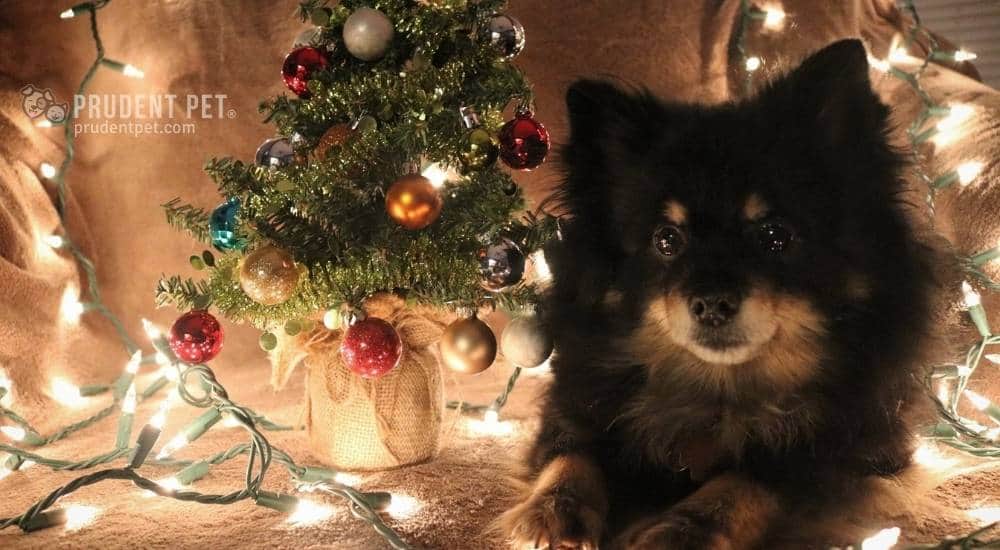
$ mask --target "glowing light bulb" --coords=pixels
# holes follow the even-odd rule
[[[65,524],[66,531],[75,531],[93,523],[96,518],[100,513],[100,509],[92,506],[73,505],[66,508],[66,516],[67,520]]]
[[[122,70],[123,74],[128,77],[138,79],[144,79],[144,71],[130,64],[126,64]]]
[[[55,177],[57,173],[57,169],[51,164],[47,162],[42,162],[40,165],[40,172],[43,177],[47,179],[51,179]]]
[[[889,61],[885,59],[881,59],[877,58],[870,54],[868,54],[868,62],[871,67],[883,73],[888,72],[891,68]]]
[[[967,281],[963,281],[961,286],[964,298],[964,303],[966,308],[972,308],[981,305],[981,297],[979,293],[975,291]]]
[[[64,321],[73,324],[77,324],[85,310],[84,306],[79,300],[78,290],[70,284],[64,291],[60,304],[60,313]]]
[[[544,250],[539,250],[530,255],[531,260],[532,259],[537,280],[541,282],[551,281],[552,277],[552,274],[544,254]]]
[[[304,499],[299,499],[294,511],[287,519],[287,522],[296,525],[309,525],[319,523],[328,519],[332,516],[334,511],[331,507],[308,500]]]
[[[142,359],[142,354],[141,350],[138,350],[133,353],[128,362],[125,369],[126,373],[134,375],[137,373],[140,367]]]
[[[51,382],[51,394],[54,399],[61,404],[68,407],[79,407],[87,402],[86,398],[81,395],[79,387],[66,379],[61,377],[54,377]]]
[[[973,509],[966,511],[967,515],[979,521],[984,525],[1000,521],[1000,507],[984,507]]]
[[[0,392],[0,407],[9,407],[13,404],[12,382],[4,369],[0,368],[0,389],[4,390]]]
[[[959,461],[954,458],[947,457],[941,453],[938,449],[927,443],[922,443],[915,451],[913,455],[914,462],[926,468],[933,470],[945,471],[957,465]]]
[[[58,235],[52,235],[43,237],[43,242],[50,247],[54,249],[62,248],[65,244],[65,239]]]
[[[764,14],[763,26],[770,30],[780,30],[784,25],[786,14],[780,7],[773,6],[764,8]]]
[[[760,57],[756,56],[751,56],[746,59],[745,64],[745,70],[748,72],[753,72],[759,69],[762,65],[763,61]]]
[[[990,400],[978,393],[968,389],[964,391],[965,397],[969,400],[976,409],[980,411],[984,411],[991,406]]]
[[[976,53],[963,49],[959,49],[954,53],[954,57],[955,61],[960,62],[970,61],[975,59],[978,57]]]
[[[943,147],[955,141],[960,135],[960,127],[974,114],[975,110],[973,107],[967,104],[957,104],[949,107],[948,115],[943,118],[935,125],[936,133],[931,137],[931,141],[938,147]]]
[[[390,504],[386,509],[386,513],[395,519],[406,519],[414,515],[422,508],[422,504],[413,497],[403,494],[396,494],[392,494]]]
[[[975,111],[973,106],[966,104],[956,104],[949,107],[948,114],[938,122],[936,126],[939,131],[945,131],[953,129],[968,120],[972,116]]]
[[[959,183],[964,186],[970,184],[980,173],[983,167],[983,163],[976,161],[971,161],[960,164],[956,169],[958,176]]]
[[[180,433],[170,440],[161,450],[157,455],[157,459],[163,459],[173,455],[175,453],[189,444],[186,434]]]
[[[158,430],[162,430],[166,424],[167,416],[173,403],[172,394],[164,399],[156,413],[150,418],[149,425]]]
[[[147,319],[143,318],[142,322],[144,330],[150,340],[154,340],[158,339],[162,336],[162,332],[157,326]]]
[[[898,527],[894,527],[881,530],[876,534],[864,540],[861,546],[861,550],[890,550],[898,541],[901,531]]]
[[[135,415],[137,404],[137,397],[135,384],[134,383],[130,385],[122,402],[122,413],[126,414]]]
[[[444,169],[443,169],[439,163],[431,163],[423,170],[422,175],[429,180],[434,188],[441,188],[448,181],[448,172]]]
[[[27,434],[26,430],[22,427],[18,426],[0,426],[0,432],[10,439],[16,442],[20,442],[24,440]]]

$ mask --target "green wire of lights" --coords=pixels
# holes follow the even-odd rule
[[[101,470],[80,477],[54,491],[18,516],[0,519],[0,530],[15,525],[28,532],[64,523],[70,518],[65,509],[50,509],[60,498],[81,488],[109,479],[127,480],[139,487],[164,497],[209,504],[228,504],[251,498],[259,505],[293,512],[299,500],[288,495],[277,495],[260,489],[272,460],[282,463],[299,483],[349,500],[352,514],[369,523],[394,549],[410,548],[377,515],[391,500],[389,493],[364,493],[331,480],[337,473],[328,469],[300,466],[286,453],[272,446],[258,429],[287,430],[294,428],[274,423],[250,409],[234,403],[209,368],[203,365],[186,365],[177,360],[163,336],[158,334],[154,340],[158,355],[144,357],[138,352],[139,347],[129,336],[122,323],[102,301],[94,264],[72,240],[65,223],[67,182],[65,177],[75,155],[75,137],[71,130],[70,119],[65,122],[65,155],[61,166],[44,175],[56,183],[57,205],[62,235],[51,246],[70,251],[85,272],[88,283],[89,301],[81,305],[80,312],[97,311],[111,322],[132,358],[126,371],[112,384],[80,387],[80,396],[95,395],[114,389],[113,402],[93,415],[44,437],[25,419],[9,408],[0,405],[0,416],[14,422],[15,426],[2,426],[3,434],[33,447],[40,447],[67,437],[94,424],[120,409],[116,449],[79,461],[57,460],[10,445],[0,443],[0,451],[10,454],[0,468],[10,472],[31,461],[56,470],[73,471],[86,470],[130,456],[127,467]],[[151,422],[142,429],[134,447],[128,447],[137,402],[153,397],[171,381],[163,375],[138,394],[133,381],[140,364],[154,361],[163,356],[168,367],[178,370],[177,392],[187,404],[209,410],[179,434],[184,440],[173,447],[169,443],[151,464],[183,467],[172,479],[183,487],[207,474],[210,467],[242,455],[248,455],[246,486],[242,489],[221,496],[175,489],[136,473],[159,438],[161,428]],[[250,441],[200,461],[173,460],[165,451],[181,446],[203,434],[222,418],[226,413],[250,433]],[[87,14],[97,54],[77,89],[76,95],[83,95],[98,69],[104,66],[131,76],[140,76],[142,72],[132,66],[106,58],[97,23],[97,10],[104,8],[111,0],[96,0],[76,5],[60,14],[63,20]],[[187,379],[197,373],[204,395],[194,395],[187,388]],[[9,379],[0,375],[0,399],[10,391]],[[160,408],[163,416],[170,402],[168,398]]]
[[[975,408],[1000,425],[1000,409],[986,398],[967,390],[968,381],[985,358],[1000,365],[1000,355],[987,355],[987,348],[1000,345],[1000,335],[992,335],[979,294],[966,282],[963,286],[966,308],[981,337],[969,350],[963,365],[951,365],[928,369],[926,385],[939,414],[940,422],[931,428],[925,438],[942,443],[971,455],[984,458],[1000,458],[1000,429],[989,429],[963,416],[959,410],[961,396],[965,395]],[[965,163],[944,174],[933,177],[926,171],[920,145],[946,131],[946,125],[956,125],[972,114],[969,106],[944,105],[937,103],[922,85],[921,80],[933,60],[965,61],[975,58],[974,54],[960,50],[951,51],[942,49],[936,39],[923,24],[913,0],[902,0],[900,7],[910,15],[913,23],[906,34],[902,47],[918,44],[921,39],[928,45],[928,54],[922,58],[914,71],[908,72],[891,63],[894,52],[890,51],[889,60],[875,67],[906,83],[922,101],[922,111],[907,129],[912,167],[917,178],[928,187],[926,200],[931,221],[935,218],[935,200],[937,192],[956,183],[967,185],[977,176],[982,166],[979,162]],[[752,4],[750,0],[742,0],[733,43],[736,57],[745,72],[745,94],[753,93],[752,75],[763,63],[762,59],[748,54],[746,39],[751,23],[756,20],[783,19],[785,14],[772,8],[762,9]],[[937,544],[909,546],[908,550],[945,550],[955,548],[1000,548],[1000,538],[984,541],[981,536],[1000,527],[1000,522],[994,522],[962,537],[946,539]],[[988,290],[1000,291],[1000,284],[982,270],[982,265],[1000,257],[1000,246],[956,260],[965,273],[977,280]],[[948,380],[953,384],[946,397],[935,395],[933,385]],[[928,123],[935,120],[939,121],[928,129]]]

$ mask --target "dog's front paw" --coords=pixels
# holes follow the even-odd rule
[[[548,548],[552,550],[596,550],[604,525],[603,513],[579,498],[560,490],[557,489],[539,494],[533,494],[524,501],[504,513],[501,519],[501,523],[514,548]]]
[[[697,515],[674,512],[670,512],[635,523],[623,533],[615,547],[624,550],[731,550],[734,548],[731,540],[725,534],[720,532],[714,522]]]

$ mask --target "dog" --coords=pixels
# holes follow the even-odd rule
[[[888,141],[889,110],[872,91],[865,48],[857,39],[831,43],[745,101],[714,106],[674,104],[603,81],[579,80],[566,93],[571,133],[564,151],[565,178],[555,197],[567,215],[560,238],[545,251],[554,278],[541,312],[557,346],[538,435],[529,453],[519,499],[498,521],[518,548],[741,549],[761,546],[772,533],[791,528],[791,517],[819,516],[830,506],[856,497],[866,479],[897,475],[908,466],[915,445],[910,416],[923,400],[920,375],[939,282],[934,269],[935,255],[907,215],[903,155]]]

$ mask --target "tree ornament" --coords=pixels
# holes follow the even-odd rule
[[[269,139],[262,143],[257,150],[255,157],[255,163],[259,166],[277,168],[291,165],[295,160],[295,152],[291,143],[287,138],[281,137]]]
[[[285,302],[294,294],[300,274],[297,266],[292,256],[286,251],[273,246],[265,246],[248,254],[243,260],[240,271],[239,278],[240,285],[244,292],[254,301],[263,305],[275,305]]]
[[[312,78],[316,71],[324,69],[329,65],[326,52],[311,46],[302,46],[293,50],[285,57],[282,67],[282,78],[287,87],[300,98],[308,99],[311,94],[308,88],[308,83]]]
[[[443,203],[442,198],[429,179],[417,173],[411,173],[400,178],[391,185],[386,196],[386,209],[390,217],[399,224],[409,230],[420,230],[430,225],[439,217]]]
[[[360,8],[352,13],[344,23],[343,32],[343,37],[346,48],[353,56],[361,60],[370,62],[382,58],[390,46],[394,36],[394,29],[391,21],[383,12],[370,8]]]
[[[172,351],[181,361],[191,364],[199,364],[209,361],[218,355],[223,345],[224,333],[220,324],[216,318],[204,310],[193,310],[186,313],[176,320],[171,328],[169,336],[169,344]]]
[[[504,124],[499,133],[500,151],[500,157],[509,167],[519,170],[531,170],[541,165],[544,161],[550,146],[550,140],[548,132],[542,124],[533,118],[532,112],[524,106],[518,108],[515,118]]]
[[[246,247],[246,242],[239,234],[239,221],[238,216],[241,204],[239,198],[231,198],[214,209],[210,217],[209,226],[212,245],[220,251],[227,252],[235,250],[239,251]]]
[[[525,256],[517,245],[509,239],[503,238],[497,243],[484,248],[479,251],[478,256],[483,287],[492,292],[499,292],[520,282],[524,275],[526,264]]]
[[[505,14],[496,14],[490,19],[489,26],[489,35],[490,43],[495,46],[506,59],[512,59],[524,50],[526,40],[524,27],[517,19]]]
[[[461,163],[464,172],[478,171],[492,166],[497,160],[499,153],[499,147],[495,138],[488,132],[480,127],[478,116],[474,109],[470,107],[461,107],[460,112],[465,126],[468,130],[465,136],[465,147],[461,154]]]
[[[489,368],[495,360],[497,349],[497,341],[492,331],[487,324],[474,316],[456,321],[447,326],[440,343],[441,357],[447,367],[456,372],[467,374],[477,374]]]
[[[316,158],[321,161],[326,159],[331,149],[335,147],[340,147],[346,143],[355,131],[349,123],[339,123],[329,127],[320,139],[313,152]]]
[[[506,327],[502,335],[500,345],[503,354],[513,365],[524,368],[532,368],[543,364],[549,357],[553,350],[553,342],[549,335],[535,315],[514,318]]]
[[[343,362],[354,372],[366,379],[379,378],[392,370],[399,364],[403,349],[401,338],[392,325],[386,321],[375,317],[369,317],[352,324],[346,331],[341,344],[340,351]]]

